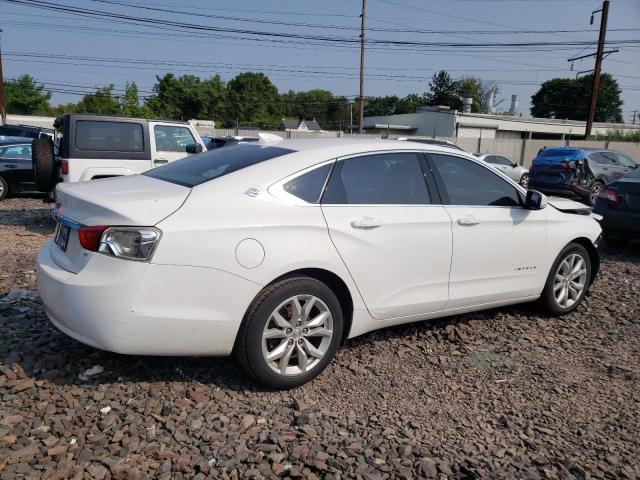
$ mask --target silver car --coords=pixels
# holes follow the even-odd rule
[[[494,168],[502,172],[525,188],[527,188],[529,183],[529,170],[525,167],[521,166],[504,156],[492,154],[480,154],[482,155],[477,155],[480,159],[490,164]]]

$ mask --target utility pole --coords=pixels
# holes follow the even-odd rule
[[[4,85],[4,81],[2,65],[2,58],[1,37],[4,30],[0,29],[0,125],[6,125],[6,105]]]
[[[365,6],[366,0],[362,0],[361,23],[360,44],[361,42],[360,59],[360,89],[359,122],[359,128],[358,130],[360,134],[364,133],[363,123],[364,121],[364,63],[365,41]]]
[[[632,124],[634,124],[635,126],[636,120],[636,116],[638,112],[637,110],[633,110]]]
[[[596,57],[589,112],[585,132],[585,139],[590,136],[594,120],[596,108],[598,92],[600,84],[600,80],[601,68],[604,50],[607,24],[609,4],[609,0],[604,0],[602,8],[593,12],[591,18],[591,23],[593,23],[593,13],[601,11],[601,15],[600,30]]]

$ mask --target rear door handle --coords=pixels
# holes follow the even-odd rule
[[[369,217],[364,217],[357,220],[351,221],[352,228],[359,229],[368,230],[377,228],[381,227],[383,223],[381,219]]]
[[[458,219],[457,222],[459,225],[466,226],[471,226],[476,225],[480,223],[480,219],[474,216],[466,216]]]
[[[165,164],[169,162],[167,161],[169,160],[160,158],[155,160],[154,159],[154,164]]]

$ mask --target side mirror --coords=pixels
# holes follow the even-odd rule
[[[190,144],[186,146],[186,152],[192,154],[197,154],[202,152],[203,148],[201,144],[195,143],[197,144]]]
[[[541,210],[547,206],[547,199],[545,195],[538,191],[534,190],[528,190],[526,195],[525,204],[525,208],[529,210]]]

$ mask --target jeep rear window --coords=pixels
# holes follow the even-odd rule
[[[200,154],[187,157],[145,172],[143,175],[191,188],[200,184],[270,159],[296,152],[294,150],[272,146],[264,146],[257,144],[240,144],[208,151]]]
[[[144,152],[144,147],[143,126],[137,123],[108,121],[101,121],[79,120],[76,123],[75,136],[75,145],[78,150],[95,151],[136,152]]]

